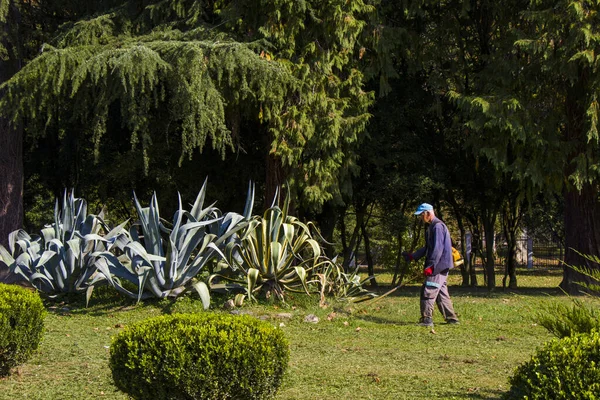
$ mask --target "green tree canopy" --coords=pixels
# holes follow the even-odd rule
[[[267,137],[262,155],[272,157],[281,172],[274,183],[280,185],[289,179],[303,206],[316,208],[339,193],[338,179],[341,170],[352,171],[353,148],[369,117],[367,110],[373,95],[363,91],[363,74],[356,68],[358,43],[367,13],[373,9],[361,0],[295,1],[256,0],[252,1],[172,1],[126,1],[108,12],[83,19],[64,27],[55,40],[43,46],[39,55],[2,86],[6,94],[0,99],[0,111],[14,122],[25,121],[27,137],[39,139],[50,134],[63,141],[72,135],[87,142],[98,162],[102,159],[103,147],[111,129],[129,138],[130,149],[121,155],[148,171],[153,152],[176,152],[181,163],[210,146],[224,157],[228,151],[243,152],[246,138],[258,132]]]
[[[555,1],[530,1],[527,9],[514,20],[510,34],[511,40],[486,68],[487,84],[472,95],[459,91],[452,95],[462,109],[469,111],[471,116],[468,126],[483,135],[475,137],[483,154],[497,166],[538,187],[563,193],[565,198],[565,235],[567,251],[564,262],[573,265],[589,264],[572,249],[597,256],[600,248],[600,229],[597,224],[600,219],[600,204],[598,200],[599,167],[598,96],[600,73],[598,66],[598,53],[600,49],[599,13],[600,5],[595,1]],[[579,290],[573,282],[586,279],[566,267],[563,285],[569,291]]]

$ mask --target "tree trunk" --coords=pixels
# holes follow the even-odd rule
[[[397,255],[395,265],[393,278],[391,284],[391,286],[395,286],[399,271],[400,271],[400,266],[403,259],[402,253],[403,249],[403,236],[401,231],[398,235],[397,240]]]
[[[402,251],[403,253],[403,235],[405,230],[407,226],[404,224],[402,224],[402,228],[398,230],[397,237],[397,255],[394,269],[394,273],[391,285],[395,287],[396,280],[398,277],[399,272],[401,263],[403,260]],[[403,200],[401,210],[401,215],[404,215],[406,210],[407,202]]]
[[[466,230],[464,224],[463,216],[461,212],[460,208],[452,190],[448,190],[447,194],[448,200],[452,207],[453,211],[460,233],[460,250],[466,262]],[[468,286],[469,282],[469,273],[467,268],[467,264],[465,261],[460,267],[461,277],[462,275],[462,281],[461,286]],[[453,244],[454,247],[457,247],[456,244]]]
[[[361,225],[362,237],[363,235],[365,246],[365,252],[367,261],[368,269],[368,274],[370,278],[370,287],[378,287],[376,280],[374,272],[374,264],[370,248],[370,242],[368,234],[366,227],[366,223],[363,222]]]
[[[465,264],[467,264],[467,268],[469,275],[469,286],[472,287],[477,287],[478,283],[477,276],[477,272],[476,272],[474,259],[477,255],[473,252],[471,252],[470,257],[469,255],[468,260],[466,260]]]
[[[494,227],[496,219],[496,213],[490,212],[483,216],[482,220],[484,228],[485,242],[486,240],[485,247],[486,259],[484,268],[487,286],[488,290],[494,290],[496,285],[495,278],[495,270],[494,247],[494,235],[495,237]]]
[[[413,252],[419,242],[422,230],[423,231],[425,230],[421,229],[421,219],[414,219],[413,228],[413,239],[412,244],[409,251]],[[405,262],[404,267],[400,276],[398,283],[398,285],[401,285],[406,274],[409,266],[409,262]]]
[[[316,218],[320,232],[324,239],[331,244],[324,243],[322,244],[325,250],[325,254],[330,258],[335,257],[335,249],[333,243],[333,237],[339,213],[339,207],[333,206],[332,202],[326,202],[323,206],[322,212],[317,215]]]
[[[590,283],[592,279],[573,270],[568,266],[575,266],[599,272],[600,266],[580,256],[577,252],[585,255],[600,256],[600,217],[599,188],[598,179],[592,184],[586,182],[579,191],[570,185],[565,188],[564,194],[565,198],[564,208],[565,250],[563,280],[559,286],[569,294],[575,294],[581,292],[582,288],[578,283]],[[579,80],[568,88],[565,102],[567,118],[567,123],[565,129],[565,136],[568,141],[577,142],[578,146],[571,153],[565,169],[565,177],[570,177],[575,171],[575,158],[588,152],[588,146],[597,146],[597,142],[588,142],[584,124],[588,119],[584,117],[587,110],[587,102],[584,96],[589,74],[589,68],[580,63]]]
[[[355,248],[359,242],[359,236],[360,228],[363,222],[366,211],[366,207],[362,207],[355,210],[356,214],[356,224],[353,232],[349,242],[345,250],[343,255],[344,259],[342,265],[345,272],[348,273],[351,260],[356,257]]]
[[[471,215],[465,215],[470,223],[471,237],[471,247],[469,255],[465,261],[466,267],[469,274],[469,285],[472,287],[477,287],[478,284],[477,273],[475,266],[476,264],[476,259],[478,255],[481,256],[481,252],[482,244],[480,231],[479,226],[479,219],[477,215],[469,214]],[[484,284],[486,275],[484,270]]]
[[[560,287],[568,293],[575,294],[582,292],[582,287],[577,283],[591,283],[591,278],[575,271],[567,266],[576,266],[598,271],[600,266],[580,256],[577,252],[587,255],[600,256],[600,204],[598,200],[598,185],[586,184],[579,193],[575,188],[565,193],[565,213],[564,211],[566,249],[564,261],[565,267]]]
[[[347,252],[348,245],[347,241],[346,228],[345,220],[347,212],[347,206],[344,206],[341,211],[340,214],[339,225],[340,235],[340,239],[342,247],[342,256],[344,259]]]
[[[24,179],[23,164],[23,133],[22,126],[11,126],[6,118],[0,117],[0,244],[7,246],[9,233],[22,227],[23,219],[23,183]],[[6,23],[0,25],[0,29],[9,35],[1,35],[5,39],[1,44],[8,50],[9,58],[4,60],[0,57],[0,85],[14,75],[20,67],[20,49],[19,38],[17,29],[20,16],[18,9],[13,5],[9,5],[10,8]],[[10,281],[6,267],[0,263],[0,281]]]
[[[463,257],[463,260],[466,260],[466,232],[465,228],[464,223],[461,216],[457,216],[457,223],[459,228],[460,236],[460,251]],[[462,281],[461,286],[465,287],[469,285],[469,272],[467,263],[463,262],[460,267],[461,277],[462,275]]]
[[[507,199],[504,207],[502,216],[503,228],[507,245],[507,255],[505,267],[505,275],[503,279],[503,288],[506,288],[506,280],[509,279],[508,287],[512,289],[517,288],[516,266],[517,264],[516,256],[517,246],[517,238],[521,217],[521,209],[519,200],[517,194],[514,194]]]
[[[517,289],[516,264],[516,234],[505,227],[504,231],[506,236],[507,246],[507,255],[505,267],[505,274],[503,278],[503,288],[506,288],[506,281],[508,278],[508,287],[512,289]]]
[[[280,190],[283,184],[284,176],[281,161],[278,157],[272,154],[267,154],[266,165],[265,188],[265,199],[264,203],[265,209],[270,208],[273,202],[278,203],[278,199],[275,199],[275,195],[278,194],[280,199],[282,198]]]
[[[21,127],[13,128],[9,126],[8,121],[4,118],[0,117],[0,244],[7,246],[9,233],[22,227],[23,219],[23,156],[22,152],[23,142],[23,135]]]
[[[505,231],[511,238],[507,238],[507,255],[505,268],[505,274],[503,278],[503,288],[506,288],[506,281],[508,278],[508,287],[511,289],[517,289],[516,264],[516,240],[515,236],[506,230]]]

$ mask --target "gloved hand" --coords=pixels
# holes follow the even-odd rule
[[[414,261],[412,260],[414,259],[412,254],[408,252],[404,251],[402,254],[406,262]]]
[[[423,270],[424,275],[427,277],[433,275],[433,265],[431,265]]]

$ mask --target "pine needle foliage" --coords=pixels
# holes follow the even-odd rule
[[[467,125],[471,130],[485,133],[477,144],[494,164],[539,187],[561,190],[565,185],[579,190],[586,185],[596,183],[599,176],[598,96],[597,91],[600,80],[598,56],[600,48],[600,6],[597,1],[553,1],[538,0],[529,2],[528,7],[512,22],[512,28],[506,32],[504,46],[498,58],[492,60],[485,72],[488,84],[474,95],[455,90],[450,92],[450,96],[461,109],[468,111],[471,118]]]
[[[147,172],[152,143],[174,142],[179,146],[180,162],[205,149],[207,143],[223,157],[239,145],[244,132],[236,132],[236,120],[240,115],[268,133],[269,148],[263,150],[279,159],[284,166],[294,166],[290,182],[299,189],[307,205],[318,206],[335,195],[340,171],[351,172],[354,164],[353,149],[369,118],[367,110],[373,95],[363,91],[363,75],[357,68],[357,47],[367,16],[374,9],[362,0],[297,1],[293,0],[219,0],[213,1],[163,0],[159,1],[126,1],[108,13],[87,18],[66,26],[51,45],[45,45],[41,54],[2,87],[7,94],[0,99],[0,111],[14,121],[25,120],[30,137],[35,138],[57,131],[66,136],[80,128],[92,142],[96,161],[101,159],[101,150],[114,109],[118,109],[122,130],[129,133],[132,152],[142,151]]]
[[[8,51],[6,47],[6,43],[8,39],[8,35],[6,31],[5,26],[7,19],[8,11],[9,13],[10,0],[0,0],[0,56],[0,60],[6,60],[8,57]]]
[[[6,17],[8,12],[9,4],[9,0],[0,0],[0,22],[6,22]]]

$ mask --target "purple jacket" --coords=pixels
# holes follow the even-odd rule
[[[451,238],[447,227],[441,220],[435,217],[425,231],[425,247],[419,249],[413,253],[413,258],[417,260],[425,256],[425,268],[433,265],[434,269],[432,274],[446,273],[449,269],[454,267],[452,252]]]

